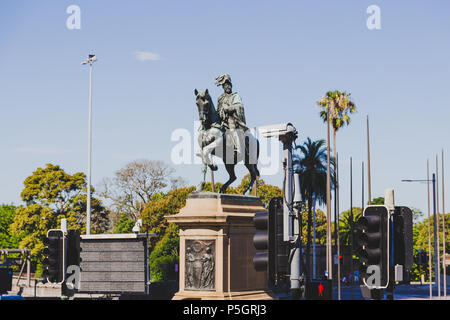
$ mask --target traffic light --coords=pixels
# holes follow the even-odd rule
[[[275,197],[270,200],[269,205],[269,215],[273,221],[274,225],[272,229],[274,233],[273,237],[275,242],[273,250],[274,259],[273,270],[269,270],[269,281],[272,281],[276,286],[282,282],[288,281],[288,278],[290,267],[289,263],[288,263],[290,251],[290,244],[288,241],[284,241],[283,232],[283,218],[284,220],[283,213],[284,215],[283,206],[283,197]]]
[[[364,210],[363,215],[358,221],[357,226],[359,230],[357,240],[357,254],[360,264],[359,272],[362,282],[367,286],[374,288],[380,288],[387,287],[389,283],[389,221],[389,212],[386,206],[378,205],[376,206],[367,206]]]
[[[420,249],[418,251],[417,260],[417,264],[420,265],[428,265],[428,257],[427,252]]]
[[[43,263],[45,268],[44,272],[44,276],[49,282],[54,283],[62,283],[65,278],[65,242],[64,231],[57,229],[52,229],[47,232],[47,236],[44,240],[44,244],[46,247],[44,250],[44,257]]]
[[[422,251],[421,254],[422,260],[421,258],[422,262],[422,265],[428,265],[429,259],[428,260],[428,255],[426,251]]]
[[[412,211],[407,207],[401,206],[399,207],[395,207],[395,211],[393,215],[393,266],[397,267],[402,265],[402,271],[403,275],[401,280],[396,283],[409,284],[410,278],[410,271],[413,265],[413,230]]]
[[[67,260],[66,267],[73,265],[79,266],[81,261],[80,254],[81,250],[80,243],[80,231],[78,230],[68,230],[67,237]]]
[[[254,267],[256,271],[264,271],[268,272],[268,281],[270,285],[277,285],[282,281],[288,280],[289,268],[288,260],[290,251],[289,242],[283,240],[283,197],[276,197],[271,199],[268,212],[257,212],[254,216],[254,224],[257,231],[253,238],[254,249],[261,250],[255,254],[253,261]]]
[[[253,239],[254,248],[261,251],[256,253],[253,260],[254,267],[256,271],[266,271],[273,270],[274,262],[274,245],[275,243],[273,235],[274,235],[273,228],[274,227],[273,216],[270,216],[269,212],[265,211],[265,212],[256,212],[253,219],[255,227],[259,231],[255,233]]]

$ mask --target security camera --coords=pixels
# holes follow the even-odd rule
[[[280,141],[287,140],[292,140],[292,141],[296,139],[298,134],[296,128],[290,123],[282,123],[284,124],[280,124],[264,126],[259,127],[259,129],[263,137],[269,138],[274,137],[278,137]]]
[[[137,234],[138,232],[139,234],[140,229],[142,226],[142,219],[138,219],[135,224],[132,230],[132,232]]]

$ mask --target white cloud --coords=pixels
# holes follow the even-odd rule
[[[161,59],[160,55],[155,53],[143,51],[135,51],[134,54],[137,60],[142,61],[156,61],[161,60]]]

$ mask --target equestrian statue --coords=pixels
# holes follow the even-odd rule
[[[238,93],[232,91],[232,87],[231,78],[227,73],[216,78],[216,86],[223,86],[224,92],[218,99],[217,111],[207,88],[204,92],[200,92],[195,88],[196,103],[198,110],[200,122],[198,141],[201,150],[197,155],[201,157],[202,161],[202,180],[198,186],[196,191],[202,191],[204,187],[207,169],[209,167],[211,171],[215,171],[219,168],[214,163],[212,157],[214,155],[222,159],[229,175],[229,179],[220,189],[219,193],[224,193],[230,184],[236,180],[236,176],[234,170],[236,164],[242,161],[249,171],[251,180],[249,186],[245,189],[244,194],[249,195],[259,173],[257,166],[259,155],[259,142],[251,132],[246,124],[244,109],[242,100]]]

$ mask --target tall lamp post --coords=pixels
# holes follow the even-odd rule
[[[91,208],[91,162],[92,140],[92,69],[93,63],[98,60],[95,55],[89,54],[88,58],[81,63],[83,65],[89,64],[90,68],[90,77],[89,100],[89,113],[88,136],[88,162],[87,185],[87,207],[86,228],[86,234],[89,235],[90,233]]]
[[[434,249],[435,255],[434,253],[435,274],[435,282],[437,285],[438,292],[440,292],[440,282],[438,276],[438,268],[439,262],[437,257],[438,257],[437,253],[439,249],[437,246],[437,230],[436,207],[436,178],[434,172],[432,175],[432,179],[419,180],[415,180],[407,179],[401,181],[404,182],[419,182],[432,183],[433,193],[433,210],[434,226],[433,230],[434,236]],[[429,270],[430,274],[430,299],[432,294],[431,289],[431,264]],[[430,219],[429,212],[428,213],[428,223],[430,223]],[[431,259],[431,252],[429,252],[429,256]],[[429,244],[430,242],[430,238],[429,239]],[[430,237],[430,233],[429,236]]]

